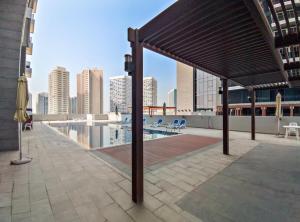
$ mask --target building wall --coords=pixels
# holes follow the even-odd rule
[[[173,89],[169,91],[168,94],[168,106],[173,107],[177,107],[177,89]]]
[[[178,62],[177,63],[177,106],[178,114],[191,114],[193,111],[193,106],[194,102],[193,101],[194,97],[193,88],[193,68],[182,63]]]
[[[184,116],[179,116],[187,120],[187,126],[190,127],[212,129],[217,129],[221,130],[223,121],[221,116],[213,116],[191,115]],[[256,117],[256,133],[277,134],[277,118],[273,116],[268,116],[264,117]],[[251,116],[229,116],[229,129],[233,131],[249,132],[251,131]],[[282,126],[287,125],[291,122],[297,122],[300,126],[300,117],[283,117],[280,123],[280,133],[283,134],[286,132]],[[173,119],[178,119],[178,116],[174,116],[170,115],[171,116],[154,116],[152,117],[146,116],[147,119],[147,123],[152,123],[153,121],[157,121],[158,118],[162,118],[166,123],[171,123]],[[250,132],[249,136],[250,139]]]
[[[13,119],[16,107],[17,80],[19,75],[19,59],[21,42],[23,23],[27,0],[1,0],[0,3],[0,75],[0,123],[0,151],[9,150],[18,150],[18,124]]]
[[[143,81],[143,105],[146,106],[157,106],[157,81],[155,78],[151,77],[145,77]]]
[[[77,114],[77,97],[71,97],[70,100],[70,109],[69,114]]]
[[[81,73],[77,75],[77,112],[80,114],[102,114],[103,112],[103,71],[98,69],[85,69]]]
[[[33,114],[33,120],[34,122],[47,121],[62,121],[77,120],[75,121],[81,120],[86,121],[87,117],[87,115],[85,114],[49,114],[45,115],[39,114]],[[108,120],[108,115],[102,114],[100,115],[93,115],[93,120]]]
[[[221,85],[221,82],[219,78],[213,75],[212,75],[200,70],[197,70],[196,77],[196,90],[196,101],[195,99],[196,106],[195,104],[196,111],[206,110],[210,110],[214,112],[214,114],[217,110],[217,107],[221,105],[221,95],[219,95],[218,90]]]
[[[40,93],[38,94],[37,109],[37,114],[48,114],[48,93]]]
[[[48,113],[51,114],[68,114],[69,110],[69,89],[70,85],[69,80],[69,73],[65,68],[61,67],[57,67],[49,74],[48,83]]]
[[[130,76],[118,76],[114,77],[110,77],[110,112],[115,112],[117,106],[118,112],[123,113],[129,113],[131,109],[132,105],[132,85],[131,81],[132,81]]]

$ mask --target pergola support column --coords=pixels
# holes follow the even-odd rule
[[[132,199],[135,203],[139,204],[143,202],[144,191],[143,164],[143,47],[139,40],[139,30],[129,29],[129,41],[131,41],[132,53],[132,62],[133,66],[132,79]]]
[[[229,155],[229,126],[228,109],[228,80],[226,79],[222,79],[222,83],[223,89],[222,95],[223,111],[223,154],[228,155]]]
[[[255,140],[255,116],[256,114],[255,109],[256,93],[254,89],[253,89],[249,92],[251,92],[251,139],[254,140]]]

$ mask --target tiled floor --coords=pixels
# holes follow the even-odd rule
[[[249,140],[249,134],[231,133],[230,156],[224,156],[220,144],[185,158],[165,164],[158,168],[145,173],[145,200],[142,206],[135,205],[131,200],[131,182],[128,176],[117,170],[70,140],[58,134],[46,126],[36,123],[33,131],[24,133],[23,140],[23,148],[34,159],[30,164],[18,166],[10,166],[9,161],[17,157],[18,152],[6,152],[0,153],[0,221],[35,221],[39,222],[58,221],[144,221],[202,221],[180,207],[176,204],[184,196],[221,171],[242,155],[253,149],[259,143],[261,138],[266,138],[280,144],[295,143],[295,141],[290,142],[258,136],[258,141]],[[187,129],[186,133],[219,137],[222,133],[218,131],[197,129]]]

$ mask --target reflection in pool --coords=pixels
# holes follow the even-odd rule
[[[76,142],[79,143],[88,149],[113,146],[122,144],[131,143],[131,129],[129,125],[113,124],[109,124],[93,123],[91,126],[86,123],[51,123],[50,126],[55,129],[67,136]],[[150,130],[144,129],[144,140],[149,140],[166,137],[177,133],[173,133],[155,130]]]

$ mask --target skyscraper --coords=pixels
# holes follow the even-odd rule
[[[45,93],[40,93],[38,94],[37,109],[37,114],[48,114],[48,93],[47,93],[43,92]]]
[[[68,114],[69,108],[69,72],[63,67],[57,67],[49,74],[48,83],[48,113],[51,114]]]
[[[168,106],[173,107],[177,107],[177,89],[173,89],[169,91],[168,94]]]
[[[77,97],[71,97],[70,100],[70,109],[69,113],[72,114],[77,114]]]
[[[28,109],[32,109],[32,93],[28,93],[28,102],[27,107]]]
[[[99,69],[85,69],[81,73],[77,75],[77,110],[78,114],[102,114],[103,112],[103,71]]]
[[[129,76],[117,76],[115,77],[111,77],[110,80],[110,112],[115,112],[117,107],[118,112],[124,113],[128,113],[130,112],[130,108],[132,105],[132,90],[131,77]]]
[[[218,93],[219,87],[221,86],[221,82],[219,78],[215,76],[205,72],[198,69],[194,69],[191,67],[177,61],[177,107],[178,113],[183,114],[191,114],[192,112],[203,111],[211,111],[216,112],[218,107],[221,103],[221,97]]]
[[[151,77],[145,77],[143,81],[143,102],[144,106],[157,106],[157,81],[155,78]]]

